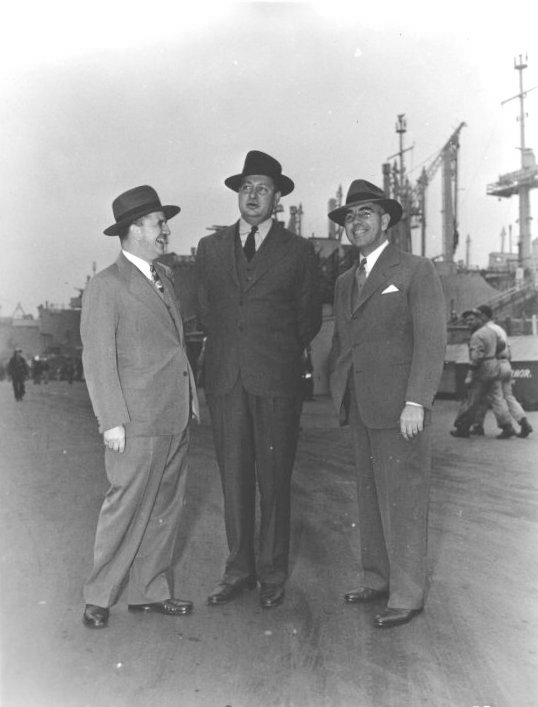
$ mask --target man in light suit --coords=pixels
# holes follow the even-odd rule
[[[163,205],[154,189],[148,186],[140,186],[123,193],[113,203],[115,223],[103,232],[110,236],[119,235],[122,250],[115,263],[99,273],[90,281],[83,295],[81,326],[84,371],[88,389],[105,447],[105,469],[110,485],[99,515],[95,541],[93,570],[84,588],[85,606],[82,622],[89,628],[107,627],[110,608],[117,600],[127,580],[128,610],[179,616],[192,612],[192,602],[172,597],[171,577],[174,548],[183,503],[187,471],[188,427],[191,416],[197,417],[198,411],[194,380],[186,354],[181,316],[168,269],[154,260],[165,252],[170,232],[167,221],[180,211],[180,207]]]
[[[284,584],[287,578],[290,529],[290,486],[299,428],[303,352],[321,326],[317,260],[311,243],[287,230],[272,217],[280,198],[293,190],[294,182],[283,174],[280,162],[263,152],[252,151],[247,154],[242,172],[225,179],[226,186],[237,193],[241,217],[237,223],[201,240],[197,252],[197,278],[200,321],[206,334],[204,379],[224,497],[225,523],[229,552],[224,575],[208,599],[209,606],[221,605],[236,598],[243,589],[252,589],[261,583],[260,602],[263,608],[277,607],[284,599]],[[259,489],[261,514],[258,554],[254,546],[256,481]]]
[[[374,617],[374,625],[381,628],[392,627],[408,622],[423,609],[426,587],[426,549],[431,459],[431,409],[442,372],[446,342],[446,315],[440,280],[430,260],[397,250],[388,240],[387,229],[398,222],[402,214],[402,206],[370,182],[358,178],[350,185],[345,204],[329,213],[329,218],[345,228],[348,239],[359,251],[360,261],[337,279],[334,299],[335,327],[330,360],[330,378],[331,392],[342,423],[349,421],[353,440],[356,467],[361,560],[360,586],[344,595],[348,603],[364,603],[387,598],[386,608]]]

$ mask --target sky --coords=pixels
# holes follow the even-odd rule
[[[413,184],[461,123],[459,160],[459,247],[455,259],[465,260],[465,238],[471,236],[471,264],[486,267],[489,252],[501,250],[501,231],[512,232],[512,246],[517,248],[518,197],[499,200],[486,194],[487,185],[520,166],[519,100],[503,102],[519,93],[519,76],[513,60],[527,56],[524,83],[526,91],[526,146],[538,150],[538,89],[538,58],[534,2],[518,2],[497,6],[465,2],[331,2],[132,2],[95,0],[92,4],[52,1],[27,2],[3,11],[4,29],[0,58],[0,213],[2,252],[0,263],[0,316],[11,316],[19,303],[27,314],[37,315],[37,306],[46,302],[67,306],[92,273],[113,263],[119,250],[119,239],[104,236],[102,230],[113,223],[112,200],[124,190],[143,184],[152,184],[165,204],[178,204],[182,212],[171,221],[170,252],[188,254],[213,225],[232,224],[238,217],[237,196],[223,185],[226,177],[241,172],[246,153],[253,148],[274,155],[297,186],[282,202],[286,222],[290,206],[303,205],[302,235],[327,236],[327,205],[341,184],[345,194],[352,180],[361,177],[382,186],[382,164],[398,152],[397,115],[406,114],[406,169]],[[427,256],[441,254],[441,183],[440,170],[428,188]],[[532,214],[538,214],[538,193],[531,194]],[[533,220],[532,238],[538,234]]]

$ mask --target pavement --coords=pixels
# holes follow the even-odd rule
[[[434,469],[432,481],[429,546],[430,588],[426,610],[409,624],[386,632],[372,627],[372,616],[381,606],[345,606],[342,595],[355,586],[358,566],[356,501],[352,456],[347,430],[338,427],[329,399],[321,396],[305,404],[293,483],[291,569],[284,604],[275,610],[261,610],[256,590],[223,607],[208,607],[204,601],[220,576],[226,554],[220,486],[205,406],[202,424],[193,427],[191,465],[184,516],[176,552],[175,593],[196,603],[193,615],[180,618],[128,614],[124,597],[112,608],[109,628],[93,632],[82,626],[82,585],[90,567],[95,522],[107,484],[102,468],[103,449],[84,383],[51,382],[40,386],[29,384],[25,401],[16,404],[8,381],[0,384],[0,469],[1,479],[0,553],[1,629],[0,694],[2,707],[373,707],[457,706],[536,707],[538,690],[538,480],[538,412],[528,413],[535,432],[527,439],[494,440],[494,421],[488,416],[485,438],[455,439],[448,434],[457,408],[456,400],[437,400],[434,415]]]

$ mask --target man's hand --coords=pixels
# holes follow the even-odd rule
[[[400,416],[400,427],[402,436],[408,441],[412,439],[416,436],[423,430],[424,412],[424,408],[420,405],[414,405],[406,404]]]
[[[468,389],[471,385],[473,380],[473,374],[470,370],[466,375],[464,382],[464,386]]]
[[[121,425],[105,431],[103,434],[103,440],[106,447],[112,451],[123,452],[125,448],[125,429],[123,425]]]

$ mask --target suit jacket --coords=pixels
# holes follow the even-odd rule
[[[200,240],[196,258],[199,318],[207,337],[205,353],[205,386],[208,394],[221,395],[231,390],[239,375],[246,389],[254,395],[291,396],[300,394],[300,382],[303,350],[319,330],[321,323],[321,311],[317,257],[310,242],[288,231],[278,221],[273,224],[242,279],[238,270],[237,253],[241,257],[237,224]]]
[[[353,307],[354,266],[337,279],[335,294],[335,327],[329,365],[331,392],[342,422],[346,422],[345,395],[351,370],[360,416],[368,427],[381,429],[398,426],[400,415],[406,401],[419,403],[427,410],[432,406],[442,372],[446,343],[446,320],[444,299],[440,280],[432,263],[428,259],[404,253],[389,244],[381,254],[362,288],[357,307]]]
[[[165,289],[166,298],[161,297],[152,283],[121,253],[115,263],[93,277],[83,294],[81,321],[84,373],[93,407],[101,432],[124,423],[127,434],[146,436],[180,434],[187,425],[191,411],[197,416],[198,410],[194,378],[185,352],[181,316],[167,267],[157,262],[155,266]]]

